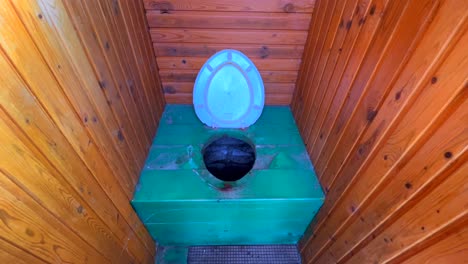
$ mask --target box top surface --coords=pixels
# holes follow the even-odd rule
[[[133,203],[140,202],[215,201],[227,200],[231,201],[274,200],[290,199],[307,200],[323,200],[324,196],[321,188],[295,123],[289,107],[273,106],[266,106],[262,115],[257,122],[245,130],[237,129],[213,129],[206,126],[199,121],[191,105],[167,105],[160,122],[158,131],[152,145],[135,192]],[[211,137],[224,134],[245,137],[253,141],[256,147],[257,158],[253,169],[240,180],[233,183],[219,181],[206,170],[201,152],[204,145]]]

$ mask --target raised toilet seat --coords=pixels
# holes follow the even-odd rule
[[[193,93],[193,102],[196,114],[203,123],[211,127],[228,128],[244,128],[248,127],[256,122],[260,116],[264,107],[264,99],[265,95],[263,82],[261,76],[256,67],[249,58],[239,51],[230,49],[226,49],[215,54],[207,60],[200,70],[195,82]]]

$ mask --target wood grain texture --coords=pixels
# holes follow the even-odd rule
[[[27,193],[18,186],[9,180],[7,175],[3,171],[0,175],[2,180],[0,202],[2,207],[2,237],[6,240],[11,241],[23,250],[29,253],[34,254],[37,258],[42,259],[50,263],[71,262],[83,263],[87,261],[91,261],[106,263],[112,263],[75,234],[58,220],[53,218],[48,211],[39,205]]]
[[[165,94],[166,99],[167,103],[172,104],[193,104],[193,100],[192,93],[178,93],[174,94]],[[289,105],[289,102],[290,104],[292,98],[292,94],[267,94],[265,98],[265,104],[270,105]]]
[[[39,263],[43,264],[48,263],[43,260],[20,248],[2,239],[0,239],[0,248],[2,248],[2,251],[0,251],[0,259],[6,263],[18,263],[22,264],[35,263]]]
[[[167,13],[162,13],[159,11],[148,11],[147,14],[148,23],[150,27],[169,28],[189,28],[234,29],[256,29],[260,28],[274,30],[298,30],[305,31],[309,28],[310,14],[304,13],[269,13],[239,12],[212,12],[190,11],[175,11]]]
[[[236,30],[230,29],[223,30],[215,29],[185,29],[177,28],[173,29],[161,28],[151,28],[150,32],[153,42],[170,43],[183,43],[220,44],[255,44],[259,43],[276,45],[280,44],[291,45],[304,45],[307,35],[305,31],[291,31],[271,30],[253,29],[255,30],[245,29]]]
[[[185,56],[190,57],[204,57],[208,58],[213,54],[224,49],[229,49],[229,48],[238,50],[242,52],[251,59],[301,59],[304,47],[301,45],[276,45],[254,44],[204,44],[202,45],[190,43],[154,43],[154,48],[156,57],[165,57],[170,56],[181,57]]]
[[[293,112],[320,180],[327,194],[325,202],[300,243],[304,263],[399,263],[403,261],[429,261],[433,255],[440,264],[467,251],[458,243],[463,236],[461,226],[466,225],[466,171],[468,139],[467,52],[468,4],[456,0],[432,1],[351,0],[347,1],[317,1],[315,8],[292,103]],[[448,249],[448,241],[457,241],[454,250]]]
[[[294,12],[304,12],[308,13],[312,12],[314,4],[314,0],[297,0],[293,1],[289,0],[259,0],[255,1],[245,0],[222,0],[218,1],[202,0],[172,0],[168,1],[150,0],[143,0],[146,9],[151,10],[167,11],[182,10],[209,11],[231,11],[254,12],[285,12],[289,13]]]
[[[199,70],[203,65],[210,57],[157,57],[157,61],[158,65],[161,70],[172,69],[184,69]],[[253,58],[252,61],[256,66],[259,71],[298,71],[301,61],[300,59],[268,59],[268,60]]]
[[[186,93],[190,94],[193,90],[193,83],[189,82],[166,82],[163,87],[164,92],[166,95],[171,94]],[[289,94],[291,97],[295,87],[295,83],[265,83],[264,87],[267,94]]]
[[[192,92],[193,90],[193,82],[163,82],[163,88],[166,99],[167,102],[171,104],[193,104]],[[288,105],[291,101],[292,95],[296,84],[292,83],[265,83],[264,86],[266,94],[265,100],[266,104],[277,105]]]
[[[224,49],[237,49],[252,59],[259,70],[265,83],[274,84],[295,83],[315,1],[311,0],[290,1],[286,0],[264,1],[233,1],[229,0],[215,1],[172,0],[166,1],[144,0],[146,15],[162,82],[165,87],[174,86],[174,83],[193,84],[199,70],[209,57]],[[288,105],[291,101],[293,91],[288,91],[289,95],[283,93],[279,95],[266,89],[266,104]],[[184,91],[180,94],[179,89],[175,89],[170,93],[165,93],[166,100],[171,103],[191,103],[191,91]]]
[[[154,263],[155,245],[129,203],[165,104],[152,47],[144,16],[143,2],[102,0],[98,1],[21,0],[1,2],[0,7],[1,32],[0,47],[1,88],[0,93],[0,164],[1,194],[0,216],[1,220],[0,257],[1,261],[18,258],[26,263]]]
[[[436,241],[434,244],[429,247],[423,249],[423,250],[407,259],[406,259],[404,263],[424,264],[435,263],[441,263],[445,261],[447,263],[455,263],[461,259],[465,259],[468,254],[468,249],[466,245],[468,244],[468,225],[465,225],[461,230],[457,230],[444,239]]]
[[[187,82],[194,83],[198,74],[198,70],[174,70],[168,69],[162,70],[162,68],[159,72],[162,83],[164,84],[168,82]],[[297,71],[261,71],[262,79],[264,83],[294,83],[296,79],[297,75]]]

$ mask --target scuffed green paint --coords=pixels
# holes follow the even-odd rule
[[[311,164],[289,108],[266,106],[259,120],[252,126],[244,130],[238,129],[214,129],[204,126],[195,115],[192,106],[176,105],[168,105],[161,119],[160,125],[141,175],[132,204],[154,239],[162,245],[217,245],[240,244],[281,244],[296,243],[303,234],[307,226],[323,203],[324,196]],[[206,169],[203,162],[201,152],[204,145],[210,138],[225,134],[240,137],[247,137],[255,144],[257,157],[253,170],[242,179],[234,183],[225,183],[212,176]]]

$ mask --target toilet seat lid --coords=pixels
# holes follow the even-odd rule
[[[230,49],[226,49],[215,54],[207,60],[200,70],[196,79],[193,92],[193,102],[196,114],[203,123],[211,127],[230,128],[244,128],[254,124],[261,115],[264,105],[264,85],[260,74],[254,64],[249,58],[239,51]]]

